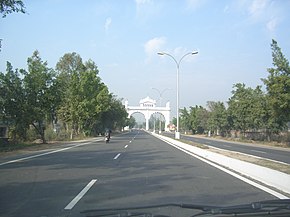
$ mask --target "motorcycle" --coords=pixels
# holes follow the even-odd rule
[[[109,143],[110,139],[110,137],[106,135],[105,138],[106,143]]]
[[[106,132],[105,135],[105,139],[106,143],[109,143],[110,139],[110,132]]]

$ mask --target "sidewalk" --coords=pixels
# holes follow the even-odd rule
[[[206,162],[230,174],[242,179],[246,179],[250,178],[248,183],[265,190],[266,187],[268,192],[280,198],[287,198],[290,194],[290,175],[271,169],[251,163],[232,158],[216,153],[190,145],[168,137],[160,135],[152,134],[156,137],[164,141],[178,149],[185,152]],[[255,183],[249,183],[253,181]],[[230,173],[236,173],[234,174]]]

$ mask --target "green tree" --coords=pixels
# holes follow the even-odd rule
[[[48,67],[47,62],[42,61],[38,51],[35,51],[32,56],[27,59],[28,71],[22,70],[13,70],[12,66],[8,61],[6,73],[0,73],[0,119],[10,124],[10,131],[15,139],[20,138],[25,140],[27,130],[32,125],[40,138],[45,142],[45,127],[50,124],[56,124],[59,118],[73,137],[73,135],[82,133],[89,135],[103,131],[105,127],[113,129],[121,129],[128,123],[127,112],[122,102],[110,93],[108,87],[103,83],[98,75],[99,71],[95,63],[90,60],[83,63],[79,55],[75,53],[65,54],[60,60],[57,65],[57,73],[52,69]]]
[[[268,109],[266,100],[265,95],[262,91],[260,86],[258,86],[254,89],[248,87],[244,84],[239,83],[234,85],[234,89],[231,94],[233,94],[228,103],[229,105],[228,111],[231,118],[233,127],[236,130],[240,130],[244,134],[248,130],[252,130],[256,131],[260,129],[266,129],[268,122]]]
[[[29,128],[29,122],[27,118],[27,110],[25,106],[25,102],[26,98],[24,89],[22,83],[23,82],[20,77],[24,70],[20,70],[20,74],[17,69],[13,70],[11,63],[7,62],[7,66],[6,73],[0,73],[0,120],[9,124],[10,129],[10,133],[12,137],[13,141],[15,141],[18,139],[25,140],[26,138],[27,129]]]
[[[78,54],[74,52],[72,53],[67,53],[62,57],[60,59],[56,65],[56,70],[58,73],[58,79],[61,80],[63,86],[63,90],[65,90],[69,87],[72,75],[74,74],[72,73],[79,73],[85,69],[82,59],[79,54]]]
[[[41,140],[45,143],[45,133],[46,121],[50,119],[52,113],[52,109],[55,110],[52,105],[54,104],[54,96],[55,94],[52,88],[54,84],[55,74],[53,70],[47,66],[47,62],[42,61],[39,55],[39,51],[35,51],[31,57],[29,57],[27,61],[28,65],[28,72],[24,74],[25,76],[23,82],[26,98],[25,107],[26,115],[28,119],[30,124],[34,127],[36,131],[40,136]]]
[[[58,78],[63,88],[63,102],[58,111],[60,119],[66,124],[67,128],[70,128],[71,134],[71,138],[75,135],[82,133],[86,135],[95,134],[101,132],[106,128],[112,128],[110,129],[120,128],[126,125],[127,117],[127,113],[120,100],[117,100],[109,91],[107,86],[103,83],[98,75],[99,71],[95,63],[91,60],[87,61],[84,63],[79,55],[75,53],[67,53],[59,61],[56,66],[58,73]]]
[[[209,116],[208,123],[208,127],[214,134],[223,136],[228,129],[228,120],[227,111],[223,102],[216,102],[210,101],[206,103],[209,109]]]
[[[239,131],[240,130],[244,133],[248,128],[249,130],[249,123],[248,119],[250,111],[250,107],[249,94],[249,89],[246,88],[245,84],[244,84],[239,83],[234,85],[234,89],[235,88],[232,92],[232,97],[230,98],[228,103],[229,107],[229,113],[231,116],[234,129]]]
[[[179,114],[180,122],[180,128],[184,130],[185,131],[191,130],[192,129],[191,126],[190,114],[188,110],[185,108],[181,109],[180,110],[180,116]]]
[[[74,52],[65,54],[60,59],[56,65],[56,70],[58,74],[57,79],[61,89],[61,95],[62,101],[61,105],[58,110],[58,115],[59,119],[63,122],[65,129],[70,132],[71,140],[76,133],[80,130],[79,125],[79,110],[83,109],[83,105],[80,105],[83,99],[80,91],[80,75],[85,71],[85,67],[80,56]]]
[[[78,84],[75,83],[75,87],[78,87],[78,92],[75,92],[75,96],[79,99],[78,106],[76,110],[77,114],[77,121],[81,130],[86,132],[86,134],[90,132],[95,121],[101,118],[102,113],[107,111],[110,109],[112,96],[109,92],[108,88],[102,83],[100,78],[98,75],[98,71],[97,67],[93,61],[89,60],[83,65],[85,66],[84,71],[81,71],[79,75]]]
[[[60,59],[56,65],[57,79],[59,86],[61,97],[62,99],[66,98],[69,94],[68,88],[69,89],[70,88],[73,74],[79,74],[80,72],[85,70],[85,67],[79,54],[78,54],[74,52],[70,53],[64,54],[64,56],[60,58]]]
[[[187,112],[187,109],[183,110],[184,115],[181,117],[187,117],[186,124],[188,124],[187,128],[188,127],[191,130],[193,134],[201,134],[208,129],[207,123],[209,115],[208,111],[204,108],[201,106],[197,106],[197,105],[194,107],[190,107],[189,112]]]
[[[268,102],[270,107],[271,117],[271,123],[273,128],[278,131],[285,129],[288,122],[290,122],[290,70],[289,61],[286,59],[276,41],[272,40],[271,48],[272,50],[273,68],[268,69],[269,74],[266,79],[262,79],[267,88],[268,96]]]
[[[111,114],[110,116],[112,125],[113,126],[112,129],[116,129],[120,130],[127,126],[128,120],[128,115],[127,111],[125,107],[122,103],[122,101],[114,97],[112,99],[110,110],[109,110]],[[132,123],[131,124],[132,126]]]
[[[16,12],[26,13],[25,9],[25,5],[24,5],[23,1],[19,0],[1,0],[0,3],[0,13],[2,14],[2,18],[6,17],[7,15],[11,13]]]
[[[203,107],[201,106],[196,106],[195,114],[195,118],[192,123],[192,128],[195,129],[196,133],[199,134],[203,134],[208,128],[207,124],[209,115],[208,111]]]
[[[133,116],[129,116],[131,117],[127,120],[127,127],[128,125],[130,129],[136,126],[137,124],[136,120]]]

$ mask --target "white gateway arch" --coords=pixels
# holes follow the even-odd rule
[[[159,113],[163,115],[165,119],[165,131],[169,131],[168,125],[170,124],[170,104],[171,103],[167,102],[165,107],[156,107],[156,100],[154,100],[148,97],[145,98],[140,100],[139,106],[129,106],[127,99],[125,102],[125,107],[127,111],[129,118],[132,114],[136,113],[140,113],[144,115],[146,122],[146,130],[149,130],[149,120],[152,114],[153,115],[155,113]]]

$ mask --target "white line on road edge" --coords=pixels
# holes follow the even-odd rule
[[[118,153],[114,158],[114,160],[118,159],[118,158],[121,154],[122,153]]]
[[[91,141],[91,142],[82,143],[82,144],[75,145],[68,147],[60,149],[58,149],[51,151],[40,154],[34,155],[27,157],[21,158],[14,160],[9,161],[2,163],[0,163],[0,166],[4,165],[18,162],[31,159],[34,158],[35,158],[51,154],[64,151],[67,150],[81,146],[89,144],[95,141]],[[95,140],[98,141],[100,140]]]
[[[83,190],[63,209],[67,210],[71,210],[78,202],[87,192],[93,185],[97,180],[98,179],[95,179],[91,180]]]
[[[274,196],[280,199],[289,199],[288,197],[280,193],[262,185],[255,182],[251,180],[229,170],[217,164],[199,156],[193,153],[178,146],[164,139],[159,137],[162,140],[168,144],[190,155],[215,167],[237,178],[247,183],[273,195]]]

